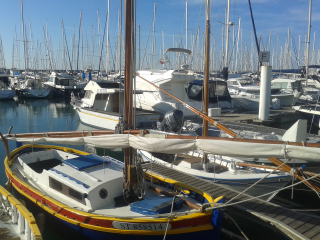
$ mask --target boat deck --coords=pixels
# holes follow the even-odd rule
[[[260,199],[253,199],[233,206],[238,210],[244,211],[257,217],[264,221],[268,222],[277,227],[281,231],[293,239],[311,239],[313,240],[320,239],[320,217],[309,214],[300,213]],[[226,203],[232,198],[238,195],[239,192],[222,186],[214,183],[167,167],[156,163],[146,163],[141,166],[150,173],[154,173],[154,174],[190,185],[209,194],[214,198],[218,197],[222,195],[226,195]],[[252,197],[246,194],[242,194],[231,202],[243,201]]]

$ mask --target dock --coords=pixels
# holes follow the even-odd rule
[[[296,121],[299,119],[303,118],[301,114],[290,107],[284,107],[282,108],[277,110],[273,109],[270,109],[269,120],[267,121],[260,121],[258,118],[259,114],[259,110],[246,111],[242,111],[235,109],[226,109],[222,112],[220,116],[216,116],[212,117],[215,121],[217,121],[221,123],[230,122],[237,122],[253,124],[261,124],[268,125],[272,123],[284,123],[289,122]],[[201,121],[201,124],[203,120],[199,118],[198,119],[192,118],[189,120],[196,122]]]
[[[257,218],[274,226],[290,238],[295,239],[309,239],[316,240],[320,239],[320,217],[315,215],[297,212],[266,201],[255,198],[242,203],[231,206],[232,209],[236,211],[245,213]],[[209,194],[214,198],[218,197],[222,195],[226,195],[226,201],[228,201],[239,194],[237,191],[214,183],[168,167],[155,163],[144,163],[142,166],[146,172],[158,175],[164,178],[168,178],[191,186]],[[242,194],[231,202],[245,201],[244,200],[252,198],[252,196],[246,194]]]
[[[7,191],[4,187],[0,186],[0,238],[4,240],[42,240],[42,236],[39,229],[35,219],[33,216],[22,203],[17,200],[12,194]]]

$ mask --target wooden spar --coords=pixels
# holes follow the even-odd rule
[[[205,52],[204,67],[205,65],[204,72],[203,88],[204,94],[204,100],[203,98],[204,105],[204,109],[203,114],[207,116],[208,116],[209,100],[209,60],[210,40],[210,0],[206,0],[206,39]],[[208,122],[204,117],[203,122],[202,136],[208,136]],[[203,153],[203,162],[205,165],[209,163],[208,162],[207,154]]]
[[[114,130],[94,130],[90,131],[86,130],[84,131],[71,131],[53,132],[33,133],[12,134],[5,134],[4,137],[26,138],[39,138],[43,137],[60,138],[80,137],[97,136],[106,135],[110,135],[114,134]],[[139,135],[141,132],[140,130],[125,130],[124,133],[125,134]],[[142,132],[144,135],[149,133],[147,130],[143,130]]]
[[[273,166],[263,165],[256,164],[244,163],[237,163],[238,166],[251,167],[255,168],[259,168],[268,169],[274,170],[278,167]],[[282,167],[277,170],[281,171],[285,171]]]
[[[206,2],[206,37],[205,54],[204,67],[205,65],[204,72],[203,88],[204,94],[204,100],[203,98],[204,104],[204,109],[203,114],[207,116],[208,115],[209,101],[209,59],[210,39],[210,1],[208,0]],[[208,134],[208,120],[204,118],[203,121],[203,136],[207,136]]]
[[[132,69],[132,56],[133,34],[133,4],[132,0],[125,0],[125,97],[124,104],[125,102],[124,109],[124,124],[128,124],[129,128],[133,125],[132,106],[132,76],[133,78]],[[134,175],[134,167],[132,161],[132,150],[134,150],[130,147],[125,149],[124,150],[125,174],[124,185],[124,189],[130,191],[135,183],[133,179]]]
[[[159,188],[154,187],[150,185],[149,184],[148,188],[154,191],[155,191],[160,194],[164,195],[168,197],[174,197],[176,194],[165,191]],[[202,207],[190,201],[183,199],[182,198],[183,203],[196,210],[198,210]],[[178,198],[177,196],[176,198]],[[179,199],[181,199],[180,197]]]
[[[0,136],[2,141],[3,141],[5,146],[6,154],[8,161],[12,161],[10,159],[10,153],[8,144],[8,140],[3,136],[1,132],[0,131]]]

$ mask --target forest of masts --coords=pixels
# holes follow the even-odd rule
[[[82,70],[89,69],[101,72],[117,72],[124,69],[124,38],[122,26],[122,10],[118,9],[118,33],[115,39],[111,39],[109,33],[109,13],[102,24],[97,10],[97,27],[88,30],[82,28],[82,15],[80,11],[80,23],[78,28],[74,27],[74,31],[71,37],[67,38],[63,20],[61,22],[61,39],[58,43],[57,49],[54,50],[47,23],[42,28],[43,39],[33,40],[32,27],[30,22],[24,25],[24,39],[18,37],[16,27],[12,50],[12,68],[21,69],[52,71],[57,70]],[[188,60],[191,69],[198,72],[202,72],[204,68],[205,33],[200,31],[200,27],[194,32],[188,29],[188,24],[186,20],[185,34],[172,35],[172,40],[165,39],[163,31],[155,37],[156,27],[156,5],[155,5],[151,27],[146,39],[141,38],[140,24],[136,26],[136,70],[147,69],[160,69],[165,66],[159,64],[159,60],[163,57],[166,48],[173,47],[190,49],[192,53]],[[270,65],[276,70],[300,68],[306,65],[307,41],[307,35],[298,37],[298,41],[294,39],[292,32],[288,29],[285,45],[279,45],[278,35],[273,36],[270,31],[267,40],[263,41],[262,36],[258,37],[260,51],[270,51]],[[256,72],[258,68],[258,59],[257,48],[254,35],[250,30],[250,42],[243,41],[243,31],[241,27],[241,17],[237,23],[230,26],[229,59],[229,72]],[[224,67],[226,24],[222,24],[220,40],[211,33],[210,54],[210,72],[218,72]],[[316,32],[314,32],[313,42],[310,44],[309,65],[315,65],[320,64],[320,49],[315,49]],[[170,63],[170,68],[178,69],[178,54],[169,57]],[[0,68],[5,68],[5,62],[1,37],[0,38]],[[221,45],[216,43],[221,40]]]

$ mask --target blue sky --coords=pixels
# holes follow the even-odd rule
[[[27,25],[31,22],[33,42],[43,42],[43,27],[47,21],[48,30],[55,51],[57,51],[58,43],[62,38],[61,22],[63,18],[69,46],[75,29],[78,37],[80,11],[82,11],[82,22],[84,38],[88,35],[89,44],[91,44],[93,25],[95,33],[95,37],[97,41],[97,11],[99,11],[102,33],[104,28],[107,0],[24,0],[24,20]],[[276,34],[279,38],[279,44],[283,47],[290,28],[297,46],[298,44],[298,34],[302,36],[300,41],[304,42],[304,36],[307,32],[309,0],[251,0],[258,36],[262,35],[263,43],[266,44],[269,32],[272,31],[273,46],[275,47]],[[156,41],[158,45],[162,42],[162,31],[164,32],[165,48],[171,47],[173,35],[177,41],[179,32],[182,36],[183,45],[185,42],[185,0],[163,0],[159,1],[137,0],[137,25],[141,25],[141,46],[145,45],[149,35],[151,38],[151,28],[153,15],[154,1],[156,5]],[[0,17],[0,30],[7,68],[11,67],[13,40],[15,36],[15,27],[17,30],[18,40],[21,40],[21,17],[19,0],[1,0]],[[231,21],[237,23],[240,17],[243,41],[250,45],[250,32],[252,28],[249,9],[247,0],[232,0],[231,5]],[[217,21],[224,22],[224,12],[227,4],[226,0],[211,0],[211,30],[217,42],[217,49],[221,48],[222,36],[222,24]],[[189,31],[195,34],[199,26],[202,34],[205,28],[204,19],[205,0],[189,0]],[[111,46],[114,46],[114,40],[118,30],[118,12],[121,0],[110,0],[110,34]],[[320,1],[313,1],[311,45],[313,41],[313,31],[320,32]],[[27,26],[28,37],[31,32]],[[157,45],[157,53],[161,47]],[[316,50],[319,46],[316,42]]]

